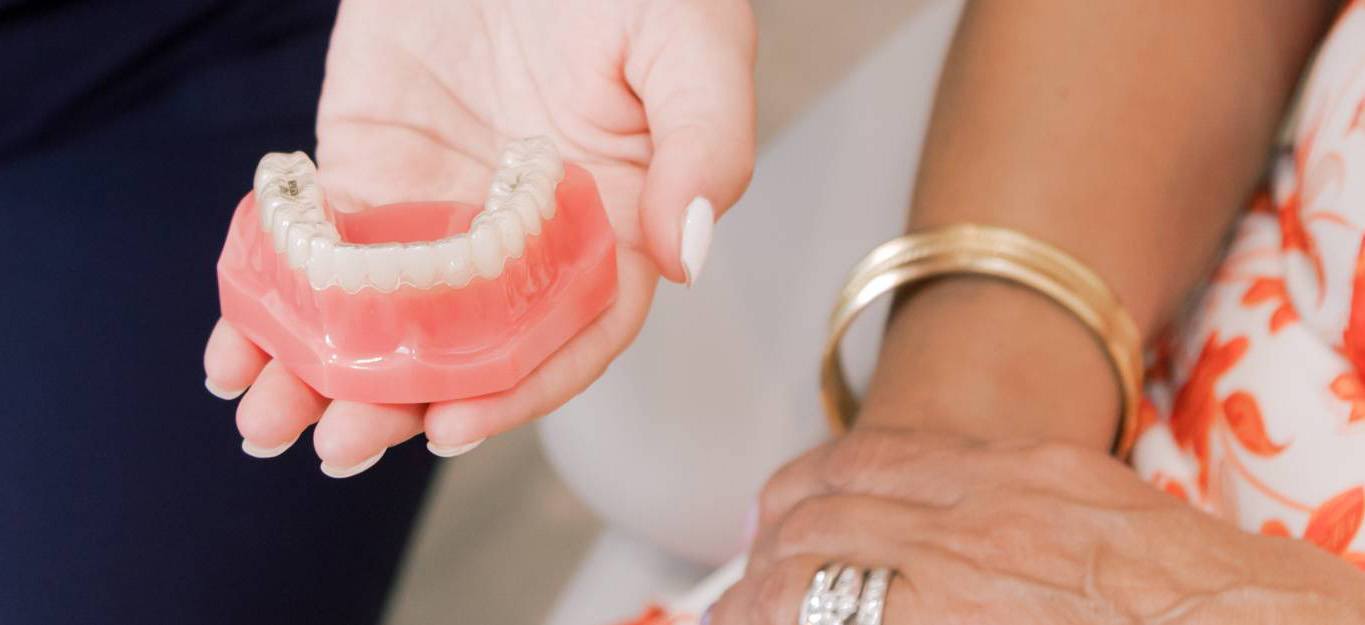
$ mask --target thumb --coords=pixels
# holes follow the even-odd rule
[[[672,281],[691,284],[698,279],[708,253],[713,222],[741,197],[751,178],[755,159],[754,20],[747,0],[695,0],[680,2],[653,3],[633,36],[625,71],[627,82],[642,100],[654,148],[641,197],[641,224],[646,244],[661,273]]]

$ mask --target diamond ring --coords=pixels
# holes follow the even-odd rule
[[[893,573],[889,568],[876,568],[869,572],[864,582],[855,617],[855,625],[881,625],[884,612],[887,592]]]
[[[820,568],[813,576],[802,602],[797,625],[881,625],[889,586],[895,572],[888,568],[877,568],[869,570],[841,563],[830,563]]]
[[[813,576],[808,590],[803,600],[798,625],[843,625],[857,613],[865,575],[864,569],[837,563],[832,563],[822,567]]]

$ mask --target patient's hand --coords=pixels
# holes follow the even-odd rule
[[[333,32],[317,126],[319,172],[329,203],[357,208],[404,200],[451,199],[481,203],[498,149],[509,139],[535,135],[552,136],[566,160],[581,164],[594,173],[618,241],[619,292],[615,304],[513,389],[490,396],[425,405],[375,405],[324,399],[223,321],[217,323],[204,354],[208,387],[229,398],[249,386],[236,416],[246,452],[265,458],[280,453],[315,422],[314,445],[327,474],[343,478],[366,469],[388,448],[424,431],[435,453],[454,456],[481,440],[548,413],[588,386],[631,341],[644,321],[659,276],[691,283],[701,270],[714,218],[735,202],[749,181],[754,155],[752,66],[755,31],[748,3],[741,0],[410,0],[401,2],[345,2]],[[293,146],[261,146],[263,153]]]
[[[1063,443],[1015,440],[985,443],[955,436],[897,430],[861,429],[809,452],[780,470],[767,485],[761,498],[759,529],[745,576],[713,607],[712,625],[766,625],[795,623],[815,571],[830,562],[895,569],[884,603],[884,625],[935,623],[1012,624],[1105,623],[1365,623],[1365,575],[1343,559],[1307,542],[1248,534],[1146,484],[1129,468],[1103,453]],[[1323,517],[1329,549],[1344,550],[1354,527],[1346,513]]]

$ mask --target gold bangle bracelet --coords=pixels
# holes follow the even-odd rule
[[[1012,230],[972,224],[960,224],[902,236],[882,244],[856,264],[838,298],[830,320],[830,331],[823,350],[821,377],[822,400],[832,428],[841,433],[851,425],[860,405],[847,383],[839,351],[840,342],[855,319],[874,300],[901,287],[942,276],[966,274],[992,277],[1031,288],[1063,306],[1086,326],[1104,349],[1119,384],[1121,420],[1113,448],[1114,454],[1125,460],[1135,441],[1142,381],[1142,358],[1141,339],[1136,324],[1103,280],[1083,263],[1053,247]]]

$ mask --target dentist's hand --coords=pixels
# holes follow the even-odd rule
[[[566,161],[578,162],[594,173],[618,241],[619,292],[615,304],[509,392],[428,405],[375,405],[324,399],[221,320],[208,341],[204,362],[210,391],[229,397],[249,387],[236,415],[246,452],[263,457],[279,454],[315,422],[314,445],[327,474],[344,478],[370,467],[386,449],[424,431],[435,454],[455,455],[486,438],[548,413],[585,389],[634,338],[648,311],[659,275],[680,283],[696,280],[703,266],[714,219],[737,200],[749,182],[754,158],[754,22],[747,0],[417,0],[378,2],[351,1],[342,4],[332,38],[317,125],[319,174],[329,202],[359,207],[409,200],[454,199],[481,203],[499,147],[510,139],[540,134],[553,137]],[[262,146],[262,153],[295,146]]]

